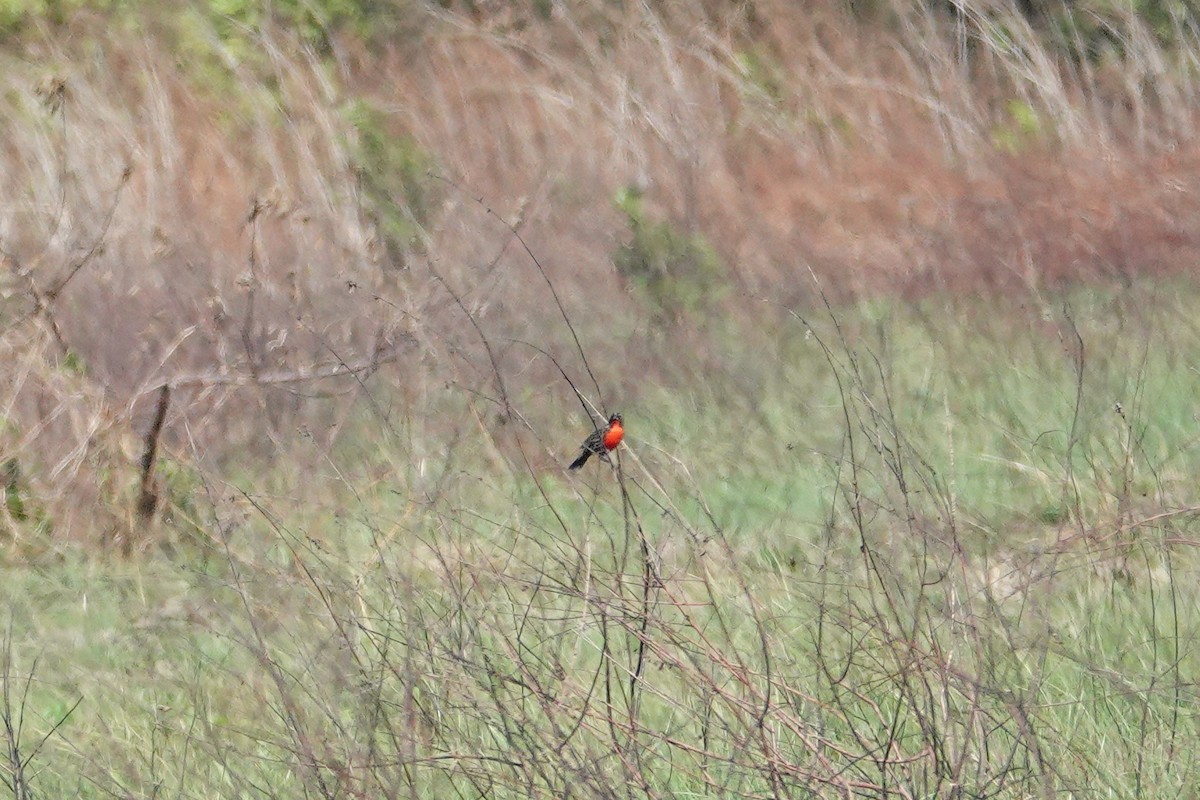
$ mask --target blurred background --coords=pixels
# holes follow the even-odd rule
[[[4,42],[0,237],[4,261],[4,457],[16,459],[60,540],[92,536],[113,495],[133,490],[140,437],[151,424],[158,387],[176,382],[164,434],[171,456],[222,470],[307,461],[295,448],[325,452],[387,419],[403,422],[410,459],[436,454],[457,437],[489,439],[500,459],[511,455],[493,428],[515,402],[533,465],[550,468],[589,425],[552,357],[593,399],[633,409],[631,430],[689,411],[678,402],[699,390],[732,393],[730,414],[761,430],[752,407],[774,365],[788,309],[813,309],[821,292],[834,303],[965,295],[1015,298],[1034,307],[1031,324],[1054,329],[1045,294],[1082,281],[1119,288],[1140,277],[1188,273],[1197,250],[1195,20],[1188,6],[1170,2],[1096,3],[328,3],[225,4],[17,3],[0,10]],[[341,368],[340,378],[303,382],[304,370]],[[587,379],[568,319],[605,395]]]

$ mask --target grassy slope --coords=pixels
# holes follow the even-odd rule
[[[406,785],[422,797],[475,788],[501,796],[600,796],[611,783],[642,782],[651,794],[841,793],[839,786],[890,786],[926,796],[960,782],[971,794],[1175,795],[1194,784],[1193,742],[1197,564],[1192,553],[1194,442],[1191,407],[1200,342],[1186,322],[1198,293],[1183,283],[1080,292],[1032,311],[1023,301],[938,300],[837,310],[843,342],[828,315],[793,322],[775,354],[725,341],[739,374],[708,374],[690,390],[653,392],[643,408],[629,408],[630,449],[622,459],[630,507],[652,547],[656,575],[645,596],[639,544],[607,467],[576,477],[497,469],[470,442],[447,455],[451,476],[423,499],[404,500],[403,447],[336,453],[326,473],[303,478],[307,498],[247,477],[224,491],[248,490],[242,520],[204,557],[195,549],[126,565],[72,561],[6,570],[5,601],[12,609],[14,678],[34,674],[26,710],[25,750],[80,697],[80,706],[31,762],[33,785],[46,794],[182,791],[182,796],[299,796],[303,787],[377,794]],[[1077,358],[1057,338],[1073,324],[1085,344],[1082,385]],[[641,673],[636,704],[627,695],[633,669]],[[380,462],[398,471],[378,481]]]

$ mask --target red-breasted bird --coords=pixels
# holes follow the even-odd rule
[[[621,414],[613,414],[609,419],[607,427],[603,429],[597,429],[582,443],[580,455],[569,465],[568,470],[580,469],[592,455],[604,455],[618,446],[622,439],[624,433]]]

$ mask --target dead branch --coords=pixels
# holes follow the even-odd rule
[[[154,470],[157,458],[158,445],[169,405],[171,389],[169,384],[163,384],[160,389],[155,416],[151,426],[147,433],[141,461],[141,481],[137,511],[138,519],[144,523],[149,521],[153,516],[157,506],[158,496],[155,485]]]

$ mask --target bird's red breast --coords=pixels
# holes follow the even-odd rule
[[[623,438],[623,427],[621,421],[613,421],[610,425],[605,433],[603,441],[604,445],[607,450],[611,450],[617,447]]]

